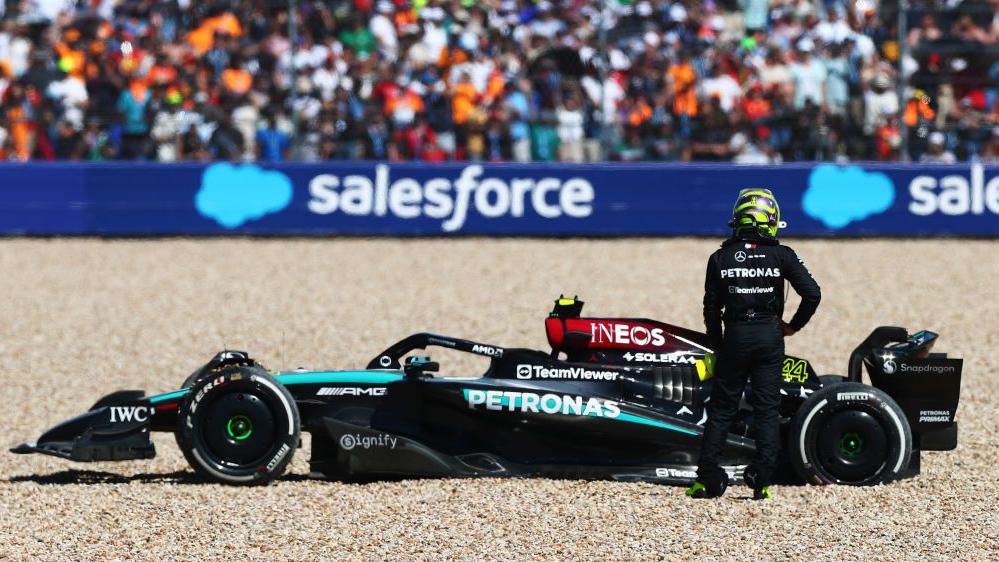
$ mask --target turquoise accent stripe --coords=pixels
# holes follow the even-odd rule
[[[650,419],[627,413],[622,412],[616,419],[633,423],[668,429],[674,431],[691,435],[697,435],[697,432],[692,430]]]
[[[160,402],[174,399],[184,395],[189,391],[186,389],[182,390],[150,397],[148,398],[149,402],[154,404]]]
[[[291,373],[279,373],[275,378],[284,385],[307,384],[322,384],[341,383],[364,384],[386,384],[401,381],[404,375],[398,373],[374,371],[319,371],[315,372]]]
[[[699,435],[696,431],[625,412],[621,412],[617,417],[601,416],[595,413],[583,414],[593,417],[599,417],[605,419],[621,421],[666,429],[673,431],[690,435]],[[513,409],[519,407],[522,400],[522,395],[513,397],[513,404],[511,405],[511,398],[504,395],[500,397],[499,404],[502,406],[511,406]],[[469,396],[470,389],[463,389],[463,394],[467,402]],[[573,414],[553,414],[556,415],[575,415]]]

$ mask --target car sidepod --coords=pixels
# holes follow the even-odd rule
[[[349,421],[344,408],[322,416],[325,432],[320,449],[314,444],[313,468],[330,478],[362,478],[366,476],[516,476],[543,475],[685,482],[692,479],[702,429],[694,419],[682,419],[650,409],[627,390],[651,375],[649,370],[562,362],[538,351],[492,347],[490,370],[480,377],[459,379],[409,376],[387,386],[386,394],[365,420],[357,417]],[[733,435],[728,451],[732,467],[743,466],[752,453],[752,441]]]

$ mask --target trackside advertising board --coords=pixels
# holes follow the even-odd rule
[[[776,166],[745,166],[714,164],[516,164],[462,163],[435,165],[412,163],[333,162],[309,164],[266,164],[40,163],[0,165],[0,234],[9,235],[403,235],[516,235],[539,236],[722,235],[739,188],[763,187],[775,190],[788,226],[785,236],[996,236],[999,232],[999,165],[966,164],[945,166],[856,164],[795,164]]]

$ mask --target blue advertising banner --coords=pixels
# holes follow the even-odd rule
[[[788,225],[784,235],[823,236],[996,236],[999,232],[999,165],[792,164],[769,166],[745,166],[718,164],[529,164],[328,162],[275,164],[33,163],[0,165],[0,235],[204,235],[249,234],[274,235],[521,235],[537,236],[724,235],[733,200],[741,187],[765,187],[774,190]]]

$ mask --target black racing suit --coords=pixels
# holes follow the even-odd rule
[[[781,323],[784,301],[784,279],[788,281],[803,300],[789,324],[795,331],[804,327],[816,310],[820,300],[820,288],[792,249],[772,239],[754,238],[729,238],[708,260],[703,307],[707,333],[717,354],[717,359],[698,471],[698,481],[717,482],[726,478],[718,463],[731,423],[736,413],[748,378],[752,386],[750,401],[753,406],[756,452],[753,464],[756,472],[755,484],[757,488],[769,485],[780,448],[778,418],[779,394],[784,347]]]

